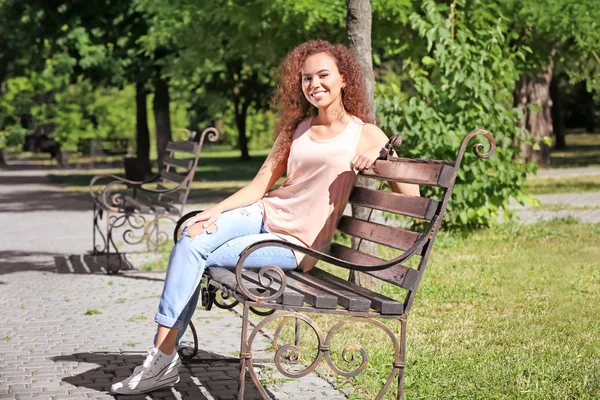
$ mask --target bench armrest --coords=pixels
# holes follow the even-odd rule
[[[97,175],[92,178],[89,185],[90,194],[93,200],[103,208],[113,211],[117,211],[124,206],[124,196],[116,188],[123,185],[130,189],[134,189],[134,199],[136,196],[136,192],[139,191],[147,193],[164,194],[175,192],[188,182],[185,180],[173,188],[167,189],[154,189],[143,187],[147,184],[153,183],[160,179],[162,175],[157,175],[150,179],[145,181],[134,181],[115,175],[109,174],[107,175]],[[104,185],[98,183],[98,182],[104,180],[112,180]]]
[[[261,268],[258,272],[259,279],[261,286],[267,289],[272,285],[273,278],[265,275],[270,271],[278,275],[281,284],[279,289],[273,294],[269,296],[259,296],[249,291],[244,285],[244,280],[242,275],[244,262],[252,252],[264,247],[280,247],[298,251],[322,261],[324,261],[346,269],[358,271],[376,271],[386,269],[404,262],[408,260],[413,256],[420,253],[425,245],[431,238],[437,228],[438,215],[431,220],[429,227],[424,232],[420,233],[418,238],[412,246],[399,256],[386,262],[368,265],[356,264],[337,258],[325,253],[301,246],[282,240],[268,240],[260,241],[250,245],[241,252],[235,271],[238,290],[248,298],[255,301],[264,302],[272,301],[280,297],[283,293],[286,287],[285,272],[275,265],[272,265]]]

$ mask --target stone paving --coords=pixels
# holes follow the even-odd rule
[[[0,399],[21,399],[33,397],[48,399],[236,399],[239,364],[226,358],[236,355],[239,348],[241,318],[236,312],[217,309],[208,312],[198,309],[194,320],[200,334],[200,348],[204,350],[193,363],[185,363],[181,369],[181,382],[171,389],[158,391],[146,396],[112,396],[107,392],[112,382],[130,375],[135,366],[141,364],[150,345],[155,326],[153,318],[165,273],[140,273],[136,271],[110,276],[101,273],[93,258],[85,255],[91,248],[91,203],[50,184],[43,171],[0,171],[0,302],[2,309],[0,316]],[[298,380],[288,380],[264,366],[259,366],[258,372],[267,389],[274,399],[346,399],[326,381],[313,374]],[[245,399],[261,398],[251,380],[247,378]],[[267,348],[271,341],[263,335],[254,347],[259,353]],[[189,345],[189,335],[184,338]]]
[[[520,205],[515,202],[511,203],[510,208],[514,210],[516,215],[522,223],[533,223],[541,220],[546,221],[559,218],[566,218],[570,217],[586,223],[600,223],[600,192],[593,192],[589,193],[536,195],[541,204],[541,209],[530,208]],[[552,206],[552,209],[543,209],[548,206]]]

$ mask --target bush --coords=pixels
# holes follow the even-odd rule
[[[466,154],[459,172],[446,218],[451,227],[473,227],[490,225],[496,220],[499,210],[505,208],[511,198],[526,201],[521,189],[528,172],[532,172],[534,166],[517,163],[519,148],[514,145],[516,137],[522,137],[525,133],[516,128],[520,112],[512,107],[512,89],[518,77],[514,59],[520,55],[509,52],[504,32],[507,28],[499,20],[490,20],[487,27],[472,32],[460,18],[462,14],[447,18],[442,15],[433,1],[424,1],[422,8],[424,16],[416,14],[410,16],[411,25],[421,39],[425,55],[418,60],[408,58],[403,65],[407,75],[395,81],[388,76],[387,84],[378,85],[376,102],[380,127],[391,133],[402,133],[404,142],[402,151],[406,156],[447,160],[456,158],[461,141],[468,132],[479,127],[492,132],[498,145],[495,156],[486,160],[477,159],[470,151]],[[433,194],[425,190],[423,195]],[[453,27],[457,34],[453,38]]]

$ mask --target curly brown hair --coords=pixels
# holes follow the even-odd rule
[[[325,53],[334,59],[346,86],[342,90],[342,103],[346,112],[359,118],[365,122],[372,122],[369,113],[369,105],[362,70],[354,54],[344,45],[335,45],[323,40],[310,40],[298,46],[288,53],[278,70],[279,78],[275,94],[270,103],[277,113],[279,118],[275,131],[275,137],[284,136],[279,139],[288,145],[283,148],[288,148],[295,130],[300,122],[312,115],[316,115],[316,108],[309,103],[302,90],[301,71],[307,57],[319,53]]]

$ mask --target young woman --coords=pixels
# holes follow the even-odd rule
[[[280,79],[274,99],[279,116],[275,143],[264,164],[250,184],[223,201],[192,218],[182,232],[182,236],[172,251],[164,287],[155,320],[158,324],[154,344],[142,366],[137,367],[129,378],[112,386],[113,393],[138,394],[173,385],[179,381],[178,368],[180,360],[176,349],[196,307],[201,277],[206,267],[215,266],[234,268],[243,249],[254,242],[270,239],[281,239],[321,251],[329,244],[347,201],[358,171],[370,167],[379,156],[387,140],[386,135],[369,120],[367,97],[360,68],[354,56],[346,47],[318,40],[306,42],[289,52],[280,69]],[[253,252],[243,266],[252,269],[274,264],[283,269],[310,269],[316,261],[288,249],[277,247],[266,247]],[[417,185],[392,184],[392,190],[411,195],[420,195]],[[285,172],[286,180],[280,188],[267,192]]]

